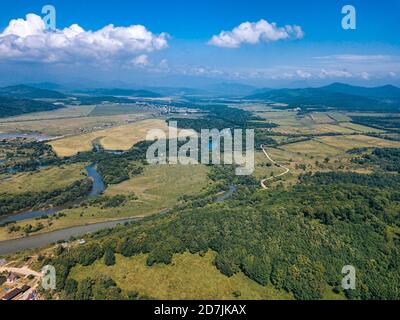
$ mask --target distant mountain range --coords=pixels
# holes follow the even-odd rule
[[[17,98],[28,99],[65,99],[66,97],[65,95],[57,91],[37,88],[25,85],[17,85],[15,86],[11,86],[0,88],[0,96],[3,97]]]
[[[291,89],[271,89],[257,90],[254,94],[244,97],[248,100],[258,100],[288,104],[291,107],[299,107],[303,109],[314,109],[333,108],[345,110],[364,111],[381,111],[386,112],[390,111],[397,112],[400,110],[400,88],[395,87],[390,85],[386,86],[371,88],[359,87],[339,83],[335,83],[328,86],[317,88]]]
[[[247,100],[254,100],[268,102],[276,102],[288,104],[290,108],[299,107],[304,110],[315,109],[327,109],[331,108],[350,111],[400,112],[400,88],[391,85],[369,88],[338,83],[334,83],[327,86],[316,88],[288,89],[258,89],[252,86],[236,83],[220,83],[198,89],[186,88],[158,87],[142,89],[103,88],[82,90],[80,95],[76,95],[77,100],[84,104],[98,104],[104,101],[119,103],[128,103],[133,102],[127,97],[148,98],[158,98],[168,96],[187,96],[234,97],[241,97]],[[45,111],[56,109],[62,106],[46,101],[46,99],[68,99],[72,95],[67,95],[58,91],[44,88],[61,88],[63,87],[52,83],[43,83],[41,87],[26,85],[17,85],[0,88],[0,117],[11,116],[30,112]]]
[[[52,103],[41,101],[34,100],[30,99],[21,99],[5,97],[0,97],[0,118],[4,117],[20,115],[26,113],[55,110],[60,108],[63,106],[56,105]]]
[[[39,99],[63,99],[67,98],[65,95],[59,92],[51,90],[35,88],[27,85],[17,85],[15,86],[11,86],[0,88],[0,117],[14,116],[26,113],[55,110],[63,107],[46,101],[39,101]]]
[[[386,98],[400,98],[400,88],[390,85],[368,88],[366,87],[354,86],[341,83],[332,83],[334,84],[319,88],[326,91],[355,95],[365,97]]]
[[[162,97],[162,95],[158,93],[152,91],[146,90],[123,89],[115,88],[109,89],[100,88],[98,89],[84,90],[83,93],[94,95],[107,96],[119,96],[147,98],[158,98]]]

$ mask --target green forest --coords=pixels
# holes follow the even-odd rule
[[[321,299],[327,290],[342,294],[351,299],[399,299],[400,267],[400,180],[399,175],[379,170],[372,174],[359,174],[350,172],[305,174],[299,177],[297,184],[286,187],[279,185],[266,191],[257,189],[257,182],[250,177],[233,179],[233,167],[216,166],[211,168],[210,177],[217,185],[235,184],[237,189],[233,197],[223,202],[212,202],[209,193],[186,199],[185,205],[175,209],[164,215],[151,217],[138,223],[130,224],[95,234],[86,246],[62,253],[51,261],[44,261],[57,266],[57,291],[70,299],[97,299],[92,289],[98,286],[97,279],[78,283],[68,278],[69,269],[78,264],[87,266],[102,258],[106,265],[115,263],[114,253],[129,257],[142,253],[148,254],[147,265],[170,264],[174,254],[187,252],[202,254],[210,250],[217,252],[214,263],[221,273],[229,277],[241,271],[251,279],[262,285],[270,285],[293,294],[296,299]],[[357,269],[357,290],[343,290],[341,286],[341,268],[346,265],[353,265]],[[373,153],[390,158],[392,154],[378,149]]]

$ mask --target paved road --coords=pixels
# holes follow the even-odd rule
[[[275,165],[281,168],[285,169],[286,170],[282,173],[276,176],[271,177],[261,180],[261,185],[263,189],[268,189],[268,188],[265,184],[266,182],[283,176],[289,173],[290,171],[290,169],[284,166],[279,164],[272,159],[268,154],[265,149],[263,145],[261,145],[261,148],[263,152],[269,161]]]

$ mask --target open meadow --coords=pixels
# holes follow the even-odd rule
[[[167,124],[164,120],[158,119],[150,119],[114,127],[89,133],[64,138],[52,141],[49,144],[51,145],[58,156],[62,157],[75,155],[79,152],[90,151],[93,147],[93,143],[95,140],[106,149],[111,150],[128,150],[136,143],[146,140],[146,136],[149,130],[154,129],[168,130]]]
[[[19,173],[12,175],[5,175],[4,179],[0,181],[0,193],[9,193],[14,194],[30,192],[45,192],[66,187],[78,180],[84,179],[86,175],[83,164],[71,164],[69,165],[64,165],[57,167],[52,167],[43,169],[37,172]]]
[[[76,226],[96,223],[130,217],[143,217],[159,213],[168,209],[179,203],[182,195],[196,195],[209,185],[209,180],[207,176],[208,168],[202,165],[188,166],[176,165],[154,166],[148,165],[145,169],[143,173],[119,184],[109,186],[106,190],[105,196],[126,195],[128,200],[121,206],[109,208],[103,208],[99,206],[90,206],[85,207],[73,206],[62,211],[62,216],[51,217],[39,220],[34,219],[30,219],[18,222],[14,224],[23,230],[25,226],[30,224],[36,226],[39,222],[45,227],[34,234],[43,233]],[[69,172],[68,169],[62,170],[51,169],[42,173],[37,179],[33,179],[27,188],[32,188],[32,183],[36,182],[41,183],[43,176],[43,188],[47,187],[44,181],[47,173],[51,174],[51,182],[58,176],[58,184],[66,184],[74,178],[80,177],[79,165],[73,165],[69,170],[71,170],[70,175],[67,179],[62,178],[64,174]],[[6,227],[0,227],[0,240],[18,238],[24,235],[20,232],[8,233]],[[8,185],[12,185],[12,181],[8,181]],[[19,188],[13,187],[19,191]],[[4,188],[8,187],[4,184]]]
[[[77,266],[71,270],[70,278],[80,281],[88,277],[105,274],[111,276],[122,290],[139,292],[143,295],[156,299],[170,299],[174,300],[183,299],[241,299],[248,300],[252,299],[265,300],[294,299],[291,295],[283,291],[276,290],[272,286],[264,287],[246,277],[243,273],[239,273],[229,278],[223,275],[213,264],[215,253],[209,251],[203,256],[187,253],[174,255],[172,265],[157,265],[150,267],[146,266],[146,255],[140,255],[130,258],[125,258],[119,255],[116,256],[116,265],[109,267],[105,266],[102,260],[89,267]]]
[[[12,117],[0,119],[0,132],[7,133],[30,133],[46,135],[51,137],[55,137],[82,134],[129,123],[153,117],[152,113],[157,113],[156,108],[147,108],[134,105],[129,105],[104,104],[96,106],[69,106],[64,108],[46,112],[38,112]]]

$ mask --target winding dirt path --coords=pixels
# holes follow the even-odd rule
[[[285,170],[286,171],[276,176],[274,176],[261,180],[261,187],[264,189],[268,189],[268,187],[264,184],[268,181],[284,176],[290,172],[290,169],[284,166],[279,164],[272,159],[268,154],[265,149],[263,145],[261,145],[261,148],[263,152],[269,161],[275,165]]]

